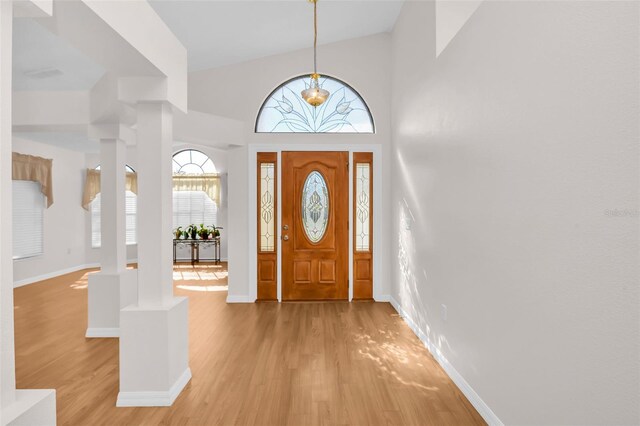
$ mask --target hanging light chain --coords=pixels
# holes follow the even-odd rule
[[[330,94],[327,90],[320,87],[319,80],[319,75],[317,72],[317,0],[307,0],[314,4],[314,33],[313,56],[314,66],[313,73],[310,77],[309,87],[302,91],[301,95],[305,101],[314,107],[318,106],[325,102]]]
[[[309,0],[313,2],[314,6],[314,75],[317,75],[317,0]]]

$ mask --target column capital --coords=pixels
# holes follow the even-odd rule
[[[170,94],[168,78],[164,77],[122,77],[118,79],[118,100],[126,104],[135,105],[143,103],[157,103],[166,104],[186,113],[186,109],[182,107],[181,102]]]
[[[105,140],[123,140],[128,145],[135,145],[137,140],[137,132],[130,127],[120,124],[91,124],[88,128],[88,134],[89,138],[102,141]]]

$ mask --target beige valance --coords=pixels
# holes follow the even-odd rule
[[[212,201],[219,205],[220,195],[220,176],[217,174],[204,174],[200,175],[173,175],[173,191],[204,191]]]
[[[89,210],[89,205],[95,198],[100,191],[100,170],[91,169],[87,169],[84,191],[83,195],[82,206],[84,209]],[[126,177],[125,186],[126,190],[137,194],[138,190],[137,185],[137,173],[126,172]]]
[[[52,174],[52,159],[47,159],[35,156],[21,154],[14,152],[12,154],[12,180],[25,180],[40,183],[41,187],[41,192],[47,197],[47,208],[51,206],[54,201],[53,197]]]

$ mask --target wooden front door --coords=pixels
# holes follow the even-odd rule
[[[349,216],[348,199],[348,152],[282,152],[282,300],[348,300],[348,220]]]

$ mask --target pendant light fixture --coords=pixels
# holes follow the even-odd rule
[[[310,80],[309,87],[301,92],[303,99],[315,108],[325,102],[329,96],[329,92],[319,86],[319,80],[320,76],[317,72],[317,0],[309,0],[314,5],[314,72],[310,76]]]

